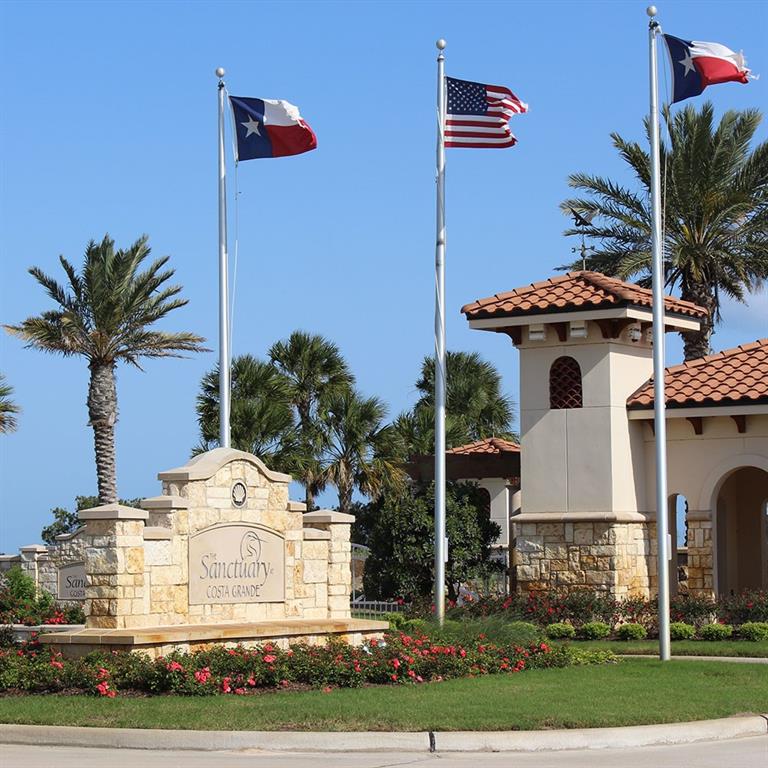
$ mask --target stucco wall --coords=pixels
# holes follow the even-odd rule
[[[647,507],[642,447],[627,422],[626,398],[652,374],[652,349],[646,340],[630,342],[627,328],[617,339],[605,340],[596,323],[588,321],[586,339],[570,338],[561,343],[552,326],[546,326],[546,340],[527,342],[525,334],[520,345],[521,399],[521,478],[525,513],[602,512],[635,512]],[[583,407],[575,409],[549,409],[549,373],[553,362],[560,356],[571,356],[579,363],[582,373]]]

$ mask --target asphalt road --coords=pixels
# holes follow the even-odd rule
[[[218,752],[170,751],[5,745],[0,745],[0,767],[5,768],[127,768],[399,768],[623,768],[766,768],[768,764],[768,735],[730,740],[682,745],[645,747],[622,750],[587,750],[540,753],[446,753],[439,754],[411,753],[281,753],[260,751]]]

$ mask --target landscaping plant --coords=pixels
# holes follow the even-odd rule
[[[743,639],[756,642],[763,641],[768,641],[768,622],[749,622],[742,624],[739,628],[739,634]]]
[[[700,639],[710,641],[716,641],[730,638],[733,633],[733,626],[725,624],[713,623],[701,627],[698,632]]]
[[[669,627],[670,635],[670,639],[674,641],[688,640],[692,640],[696,633],[696,629],[693,625],[681,622],[672,622]]]
[[[229,647],[221,646],[192,653],[175,652],[155,659],[131,652],[93,653],[78,659],[64,659],[61,654],[39,644],[36,638],[17,649],[0,649],[0,691],[85,693],[111,698],[119,691],[133,691],[148,694],[171,693],[183,695],[244,694],[261,689],[357,687],[367,684],[385,685],[434,682],[455,678],[493,674],[513,674],[529,669],[611,662],[616,658],[610,652],[552,648],[542,641],[529,645],[497,644],[479,636],[465,644],[444,643],[424,635],[392,633],[384,640],[372,640],[358,647],[336,642],[323,647],[298,644],[283,650],[269,643],[257,648]]]
[[[646,639],[647,635],[645,627],[638,623],[627,623],[620,625],[616,631],[616,639],[625,641]]]

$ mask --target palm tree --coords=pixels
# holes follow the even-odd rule
[[[249,354],[233,358],[231,370],[231,406],[230,421],[232,447],[252,453],[274,469],[285,470],[292,464],[292,451],[295,446],[295,417],[289,397],[288,384],[285,378],[273,364],[259,360]],[[218,444],[219,432],[219,370],[217,365],[213,370],[204,375],[197,401],[197,410],[202,442],[197,450],[207,450]]]
[[[446,446],[449,448],[493,436],[516,439],[511,429],[513,417],[512,400],[501,392],[501,376],[494,366],[475,353],[448,351],[446,357]],[[412,412],[400,415],[396,422],[396,427],[407,447],[409,455],[434,452],[434,393],[435,365],[433,356],[428,356],[423,359],[421,374],[415,386],[421,395]]]
[[[17,427],[17,421],[16,416],[20,411],[19,407],[11,398],[14,389],[6,383],[4,374],[0,374],[0,433],[9,433],[15,431]]]
[[[768,274],[768,141],[749,149],[762,116],[758,110],[727,111],[716,126],[711,103],[705,103],[698,113],[692,105],[673,115],[666,109],[665,119],[670,139],[660,147],[664,224],[665,283],[669,289],[679,288],[681,297],[709,309],[709,318],[704,320],[700,331],[682,331],[686,361],[708,354],[715,322],[719,320],[722,294],[744,303],[747,294],[757,289]],[[612,142],[637,179],[633,190],[603,177],[580,173],[569,176],[570,186],[588,193],[589,197],[568,199],[560,207],[595,216],[591,224],[566,231],[567,235],[583,234],[600,241],[596,254],[587,260],[587,267],[624,279],[640,278],[639,282],[648,286],[651,265],[650,156],[645,149],[613,132]]]
[[[115,372],[117,362],[122,361],[139,367],[140,358],[180,357],[182,352],[203,351],[201,336],[185,332],[171,333],[148,329],[174,309],[187,305],[187,300],[179,297],[181,286],[162,286],[175,274],[172,269],[163,269],[169,257],[157,258],[145,271],[138,271],[150,252],[146,237],[142,237],[127,249],[115,249],[113,241],[107,234],[101,243],[88,242],[80,275],[62,255],[59,259],[69,281],[65,287],[34,266],[29,271],[59,307],[26,319],[19,325],[4,327],[11,333],[26,341],[28,347],[66,356],[80,355],[88,361],[90,376],[87,406],[94,437],[99,501],[104,504],[117,502],[114,436],[114,426],[117,420],[117,402]]]
[[[404,482],[405,474],[396,463],[396,433],[393,427],[383,423],[387,413],[386,405],[377,397],[364,398],[357,392],[349,388],[329,396],[322,413],[328,436],[324,459],[323,481],[334,485],[338,490],[340,512],[348,513],[352,504],[352,495],[355,488],[373,499],[377,498],[385,488],[396,488]]]
[[[319,416],[322,407],[330,398],[347,390],[353,383],[354,379],[337,346],[319,335],[311,335],[302,331],[294,331],[287,340],[275,343],[269,350],[270,359],[286,380],[289,400],[297,411],[297,433],[298,449],[292,470],[305,488],[305,498],[308,512],[313,509],[315,496],[323,489],[324,485],[321,457],[327,441]]]

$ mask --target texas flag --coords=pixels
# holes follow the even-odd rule
[[[746,69],[746,61],[742,53],[737,53],[718,43],[695,41],[688,41],[664,34],[670,58],[673,78],[673,103],[698,95],[709,85],[730,82],[748,83],[750,69]]]
[[[279,157],[299,154],[315,149],[317,145],[317,139],[311,128],[301,117],[298,107],[286,101],[230,96],[236,135],[236,156],[237,161],[261,158]]]

